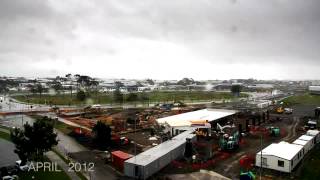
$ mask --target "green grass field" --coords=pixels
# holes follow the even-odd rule
[[[299,105],[297,104],[306,105],[320,105],[320,95],[316,95],[304,94],[305,95],[300,95],[292,96],[283,100],[284,104],[289,105]]]
[[[11,141],[10,134],[0,131],[0,138],[10,141]]]
[[[134,93],[138,96],[142,96],[142,95],[146,96],[150,99],[144,102],[160,103],[172,101],[182,101],[186,102],[201,101],[206,101],[227,99],[231,99],[235,98],[231,93],[227,92],[216,92],[194,91],[185,91],[165,92],[148,92],[143,94],[141,93]],[[76,99],[75,94],[71,98],[71,94],[49,95],[42,95],[41,99],[40,96],[36,94],[34,95],[26,95],[12,96],[19,101],[32,103],[39,104],[65,105],[93,104],[106,104],[115,103],[113,99],[113,94],[100,93],[96,95],[94,92],[91,96],[84,101],[80,101]],[[126,99],[128,96],[128,94],[125,94],[123,100],[127,103]],[[240,97],[247,97],[247,94],[241,93]],[[143,103],[143,101],[137,101],[135,102],[129,102],[132,103]]]
[[[309,153],[311,153],[309,157],[304,161],[301,171],[299,179],[304,180],[319,180],[320,178],[320,145],[318,145]]]
[[[40,170],[36,172],[25,172],[18,174],[19,178],[19,179],[28,180],[69,180],[71,179],[65,172],[61,170],[61,172],[47,172],[49,171],[44,172],[43,170]]]
[[[58,121],[57,121],[55,125],[55,128],[59,130],[65,134],[70,134],[72,132],[73,128],[70,126],[62,122]]]

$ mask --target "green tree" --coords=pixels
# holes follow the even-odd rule
[[[241,90],[241,86],[239,85],[232,85],[231,87],[231,91],[233,95],[239,97],[240,95]]]
[[[82,90],[81,90],[77,92],[77,99],[80,101],[84,101],[86,99],[86,95],[84,91]]]
[[[51,150],[53,146],[59,144],[56,138],[57,136],[56,132],[54,134],[53,121],[45,116],[44,118],[38,119],[34,122],[32,126],[28,124],[24,124],[24,130],[14,129],[11,133],[11,138],[14,143],[16,147],[15,151],[21,159],[21,160],[25,162],[28,160],[43,160],[44,153]]]
[[[155,84],[153,80],[152,79],[148,79],[146,80],[149,85],[154,85]]]
[[[191,78],[183,78],[182,80],[178,81],[177,85],[178,84],[179,85],[183,85],[184,86],[193,84],[196,82]]]
[[[28,160],[31,160],[32,153],[32,149],[30,145],[30,140],[26,138],[23,130],[16,128],[12,130],[10,134],[12,142],[15,144],[15,149],[14,151],[18,156],[22,162],[21,162],[23,166]]]
[[[97,146],[102,149],[107,149],[105,148],[110,147],[111,143],[111,128],[107,125],[100,121],[99,120],[95,126],[94,126],[92,130],[93,136],[93,142],[96,143]]]
[[[41,100],[42,94],[44,91],[44,87],[39,83],[37,83],[35,87],[37,92],[39,93],[40,98]]]
[[[120,88],[116,88],[116,89],[113,93],[113,98],[115,102],[123,102],[123,95],[120,90]]]
[[[69,82],[71,82],[70,86],[69,87],[71,98],[72,100],[73,90],[72,84],[73,86],[72,79],[72,74],[70,73],[66,74],[65,76]]]
[[[59,94],[62,89],[63,89],[63,87],[61,83],[61,82],[55,80],[52,85],[51,87]]]
[[[137,101],[139,100],[137,99],[139,99],[137,94],[135,93],[129,93],[129,94],[126,99],[126,100],[130,102]]]

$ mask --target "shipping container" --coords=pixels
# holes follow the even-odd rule
[[[120,151],[114,151],[110,154],[112,154],[112,163],[113,167],[114,167],[118,170],[122,172],[123,172],[124,166],[124,162],[132,157],[133,157],[133,156],[124,152]]]
[[[150,177],[156,173],[176,159],[183,156],[185,147],[186,139],[191,139],[193,142],[195,139],[195,134],[191,134],[194,130],[190,130],[182,133],[172,139],[165,142],[131,158],[124,162],[124,174],[129,177],[141,179],[146,179]]]

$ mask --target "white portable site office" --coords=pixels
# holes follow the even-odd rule
[[[303,146],[294,144],[292,144],[285,142],[282,142],[278,143],[274,143],[262,150],[262,157],[261,155],[261,151],[256,154],[256,166],[261,166],[264,168],[266,168],[289,173],[293,170],[303,157]]]
[[[124,166],[124,172],[126,176],[134,178],[142,179],[146,179],[154,174],[160,170],[179,157],[183,156],[185,148],[186,139],[191,139],[191,141],[194,141],[196,136],[195,134],[190,134],[194,131],[192,130],[186,131],[169,140],[162,143],[125,161]]]
[[[311,136],[313,136],[315,139],[316,143],[319,143],[320,141],[320,131],[316,130],[308,130],[306,134],[306,135]]]
[[[156,121],[161,125],[163,125],[166,127],[165,131],[170,133],[172,136],[180,133],[181,130],[188,130],[192,129],[192,121],[197,120],[205,120],[209,122],[209,123],[235,114],[238,112],[234,110],[218,109],[203,109],[201,110],[200,110],[184,113],[166,117],[157,119]]]
[[[303,156],[310,150],[307,148],[308,144],[308,141],[300,140],[301,139],[296,139],[292,144],[300,145],[304,147],[303,148],[302,152]]]
[[[315,138],[312,136],[303,135],[299,137],[298,140],[308,141],[306,142],[308,143],[304,146],[307,151],[309,151],[314,147],[315,143],[316,145]]]

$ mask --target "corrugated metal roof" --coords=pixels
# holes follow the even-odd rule
[[[262,155],[269,155],[274,156],[288,160],[291,160],[303,147],[303,146],[295,144],[291,144],[283,141],[279,143],[274,143],[270,145],[264,149],[262,151]],[[257,153],[257,155],[261,155],[261,151]]]
[[[143,166],[145,166],[154,161],[158,159],[164,155],[170,152],[186,142],[186,138],[192,138],[196,135],[194,134],[190,134],[195,130],[188,130],[190,131],[186,131],[178,135],[170,140],[164,142],[148,150],[137,155],[126,161],[125,162]]]
[[[157,122],[161,124],[167,123],[168,124],[172,127],[187,126],[191,126],[191,121],[196,120],[208,120],[209,122],[217,120],[234,114],[238,112],[234,110],[216,109],[203,109],[201,110],[189,112],[167,117],[157,119]]]

